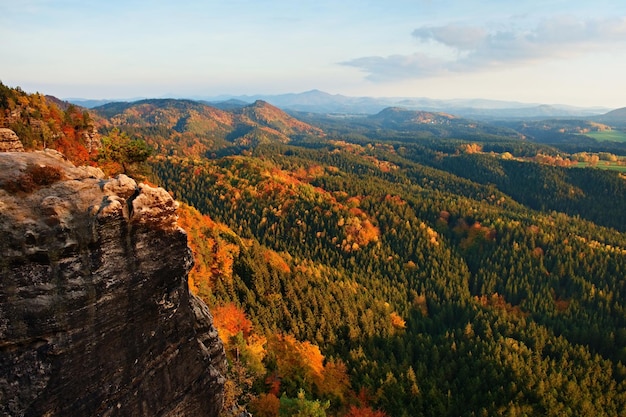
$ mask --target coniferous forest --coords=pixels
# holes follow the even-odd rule
[[[335,120],[286,114],[262,102],[231,111],[209,110],[196,103],[151,102],[149,106],[111,106],[82,113],[74,107],[47,112],[59,125],[47,120],[48,142],[69,141],[61,132],[98,128],[104,144],[138,145],[143,152],[135,161],[116,154],[80,153],[81,158],[106,167],[111,172],[133,172],[169,190],[181,203],[179,224],[187,230],[195,261],[189,280],[190,289],[208,303],[228,352],[229,365],[224,416],[237,415],[245,408],[255,416],[617,416],[626,414],[626,179],[620,166],[626,151],[617,143],[610,154],[601,145],[571,152],[561,145],[517,135],[508,128],[462,125],[423,129],[384,125],[379,119]],[[3,87],[5,115],[36,108],[41,97]],[[28,120],[41,116],[31,113],[28,118],[3,119],[5,126],[15,122],[33,150],[41,147],[42,136]]]

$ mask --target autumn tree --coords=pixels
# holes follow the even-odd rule
[[[341,404],[344,403],[350,387],[350,383],[347,366],[341,359],[336,359],[334,360],[328,360],[324,367],[323,374],[323,380],[318,389],[319,393],[324,397],[330,399],[333,405],[337,403]]]
[[[300,390],[297,395],[297,398],[289,398],[285,395],[281,396],[279,414],[280,417],[326,417],[326,410],[330,407],[328,402],[323,403],[318,400],[310,400],[306,399],[304,391]]]
[[[224,343],[229,366],[226,375],[224,401],[225,415],[239,415],[242,410],[242,404],[247,404],[254,400],[255,396],[252,389],[254,384],[266,372],[262,361],[265,355],[266,338],[252,333],[252,324],[243,311],[231,302],[223,306],[217,306],[212,309],[214,316],[214,323]],[[258,406],[266,411],[269,406],[262,400]]]
[[[231,338],[241,332],[244,338],[248,338],[252,329],[252,323],[247,317],[244,311],[233,303],[227,303],[229,304],[214,307],[212,311],[214,319],[214,323],[217,328],[221,338],[227,343]]]
[[[276,366],[276,371],[281,379],[281,388],[289,394],[293,395],[300,389],[304,389],[308,392],[313,392],[313,386],[319,387],[323,383],[324,357],[321,353],[319,347],[307,341],[301,342],[289,335],[282,335],[278,334],[269,341],[268,351],[273,355]]]
[[[352,405],[349,410],[345,417],[388,417],[388,415],[381,411],[375,410],[368,406],[356,406]]]
[[[110,174],[115,174],[120,172],[126,174],[132,173],[137,174],[142,174],[143,164],[153,152],[143,139],[132,139],[126,133],[121,132],[117,129],[113,129],[108,136],[102,137],[101,141],[102,145],[98,152],[96,160],[102,164],[105,171]]]
[[[250,409],[254,414],[254,416],[263,417],[279,417],[280,401],[273,393],[265,393],[260,395],[252,401],[250,405]]]

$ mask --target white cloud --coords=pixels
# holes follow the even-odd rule
[[[387,81],[391,80],[416,78],[416,74],[419,74],[419,78],[434,76],[442,73],[446,71],[447,62],[443,59],[419,53],[409,55],[394,55],[386,57],[379,57],[375,56],[358,58],[343,64],[360,68],[369,73],[368,78],[374,81]]]
[[[476,27],[453,25],[435,27],[425,27],[419,28],[413,31],[412,35],[416,38],[424,41],[433,40],[448,46],[465,50],[478,48],[482,44],[489,33],[484,28]]]
[[[551,60],[571,58],[594,51],[605,51],[618,43],[626,43],[626,18],[595,19],[585,20],[575,19],[571,17],[555,17],[544,21],[529,29],[514,27],[496,30],[488,30],[484,27],[455,25],[435,26],[426,26],[415,29],[411,35],[420,43],[420,50],[410,55],[373,56],[354,59],[341,64],[358,68],[367,73],[370,80],[379,81],[426,78],[451,73],[479,72],[488,69],[496,69]],[[432,45],[442,46],[456,52],[444,59],[432,51]]]

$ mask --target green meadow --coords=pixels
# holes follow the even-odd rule
[[[590,132],[585,134],[585,135],[593,138],[599,141],[607,141],[622,142],[626,142],[626,132],[621,131],[617,130],[610,130],[608,131],[604,131]]]
[[[602,169],[613,170],[622,172],[626,172],[626,165],[619,165],[618,163],[605,161],[599,161],[596,165],[591,165],[586,162],[578,162],[574,167],[584,168],[587,167],[593,167]]]

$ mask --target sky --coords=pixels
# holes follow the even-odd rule
[[[216,96],[295,93],[317,89],[333,94],[382,97],[425,97],[437,99],[480,98],[535,103],[616,108],[626,106],[626,1],[622,0],[486,0],[482,1],[466,0],[176,0],[0,0],[0,81],[6,85],[64,98],[123,99],[142,97],[212,97]]]

